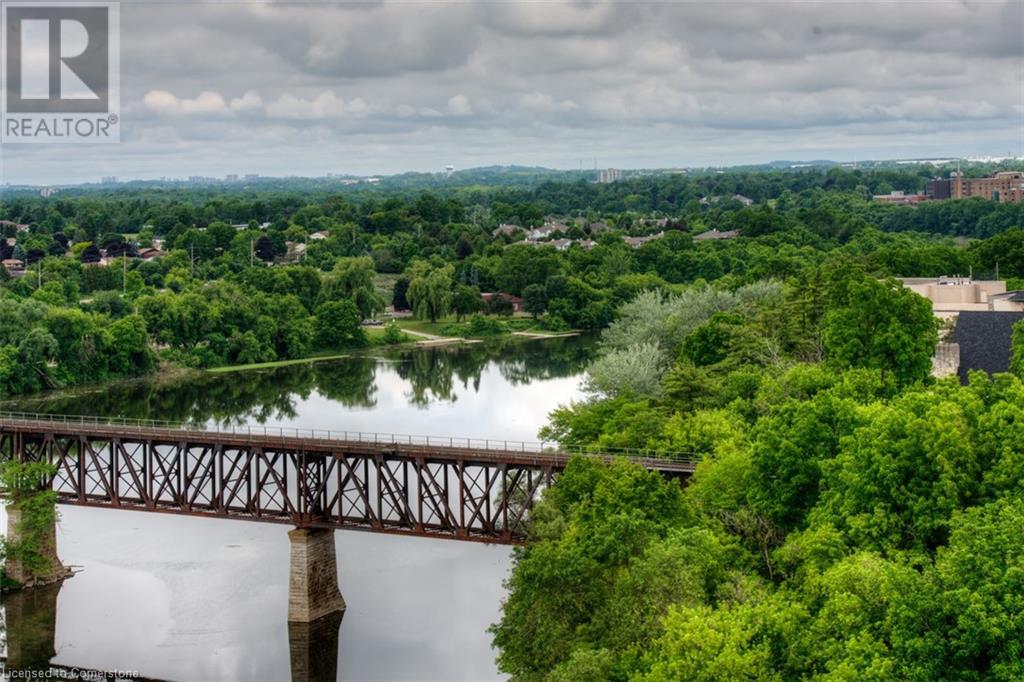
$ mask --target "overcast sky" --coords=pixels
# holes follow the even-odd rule
[[[115,145],[5,145],[0,151],[3,182],[41,184],[119,178],[256,173],[271,175],[375,174],[511,163],[555,167],[664,167],[764,162],[775,159],[839,159],[1024,154],[1024,2],[862,2],[510,3],[375,2],[358,4],[229,2],[201,4],[169,1],[121,4],[122,143]]]

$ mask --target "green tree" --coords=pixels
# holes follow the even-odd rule
[[[433,267],[426,263],[421,261],[410,270],[410,283],[406,294],[416,317],[434,322],[448,313],[452,303],[454,266],[449,264],[441,267]]]
[[[1012,334],[1012,350],[1011,354],[1010,371],[1024,380],[1024,320],[1013,325]]]
[[[525,286],[523,290],[523,309],[528,313],[536,320],[547,308],[547,296],[546,287],[542,284],[536,283]]]
[[[314,333],[317,345],[322,348],[338,348],[347,345],[361,345],[365,343],[366,336],[361,324],[363,318],[354,302],[350,300],[327,301],[316,308],[315,313]]]
[[[822,336],[827,359],[839,368],[862,367],[877,369],[893,376],[900,386],[925,379],[930,371],[932,358],[938,339],[939,320],[933,315],[930,302],[893,280],[879,281],[865,276],[850,283],[826,314],[822,323]]]
[[[561,475],[557,487],[550,489],[533,514],[532,543],[518,552],[501,621],[492,628],[501,669],[518,677],[537,676],[569,660],[574,650],[601,648],[613,635],[628,642],[634,635],[609,628],[619,614],[609,603],[621,604],[633,597],[644,599],[648,611],[630,624],[656,622],[658,612],[665,606],[658,598],[659,589],[669,589],[673,594],[684,593],[704,583],[694,574],[674,585],[669,575],[686,561],[669,561],[650,555],[645,561],[647,578],[634,585],[616,583],[633,560],[640,560],[651,543],[667,536],[669,528],[687,518],[679,487],[635,465],[619,461],[609,467],[593,461],[574,458]],[[652,587],[650,594],[642,595],[646,585]],[[608,600],[614,594],[620,595],[613,603]]]
[[[369,318],[384,308],[385,302],[375,289],[374,284],[375,271],[372,258],[368,257],[347,257],[337,259],[333,268],[325,278],[320,294],[320,301],[336,301],[344,298],[353,301],[363,318]]]
[[[457,321],[461,321],[464,316],[472,314],[480,310],[483,306],[483,302],[478,287],[461,284],[456,286],[454,294],[452,298],[452,310],[455,312]]]
[[[946,666],[943,672],[951,678],[966,680],[1024,680],[1024,546],[1021,542],[1021,530],[1024,526],[1024,502],[1017,496],[962,512],[954,516],[949,546],[939,550],[936,567],[940,595],[935,601],[942,609],[947,630],[940,650],[944,656]]]

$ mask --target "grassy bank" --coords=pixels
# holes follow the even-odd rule
[[[397,320],[399,327],[408,332],[446,338],[497,338],[511,335],[518,332],[527,332],[554,336],[559,333],[544,329],[541,323],[529,316],[519,315],[510,317],[474,316],[458,321],[455,316],[449,315],[434,322],[410,318],[406,318]],[[478,324],[473,324],[475,318]]]
[[[416,339],[408,336],[405,342],[398,344],[388,344],[384,342],[385,327],[363,327],[368,340],[368,345],[354,347],[341,353],[336,349],[314,353],[305,357],[280,360],[260,363],[229,365],[211,368],[204,370],[211,373],[219,373],[274,368],[319,361],[337,360],[360,355],[368,351],[385,347],[393,347],[404,346]]]

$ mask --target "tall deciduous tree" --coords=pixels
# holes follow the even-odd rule
[[[480,292],[478,287],[461,284],[456,286],[452,301],[452,308],[456,315],[458,321],[461,321],[464,316],[472,314],[480,310],[483,304]]]
[[[433,267],[422,261],[415,264],[410,270],[410,281],[407,296],[416,316],[421,319],[428,319],[433,322],[447,314],[451,307],[453,295],[453,280],[454,268],[451,264],[440,267]]]
[[[900,386],[927,378],[931,367],[931,361],[938,339],[939,322],[933,314],[930,302],[893,280],[880,281],[869,277],[862,277],[848,283],[825,315],[822,326],[823,341],[828,361],[840,368],[862,367],[881,370],[885,374],[893,376]]]

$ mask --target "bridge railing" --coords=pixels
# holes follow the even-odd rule
[[[398,433],[353,431],[334,429],[307,429],[279,426],[222,424],[218,422],[202,423],[116,417],[17,412],[0,412],[0,422],[44,422],[70,426],[83,426],[156,429],[171,432],[187,431],[241,437],[253,440],[270,437],[352,442],[380,445],[398,445],[436,447],[516,453],[532,453],[546,455],[620,456],[628,459],[669,461],[674,463],[693,464],[703,458],[703,454],[665,451],[650,449],[561,445],[551,442],[404,434]]]

